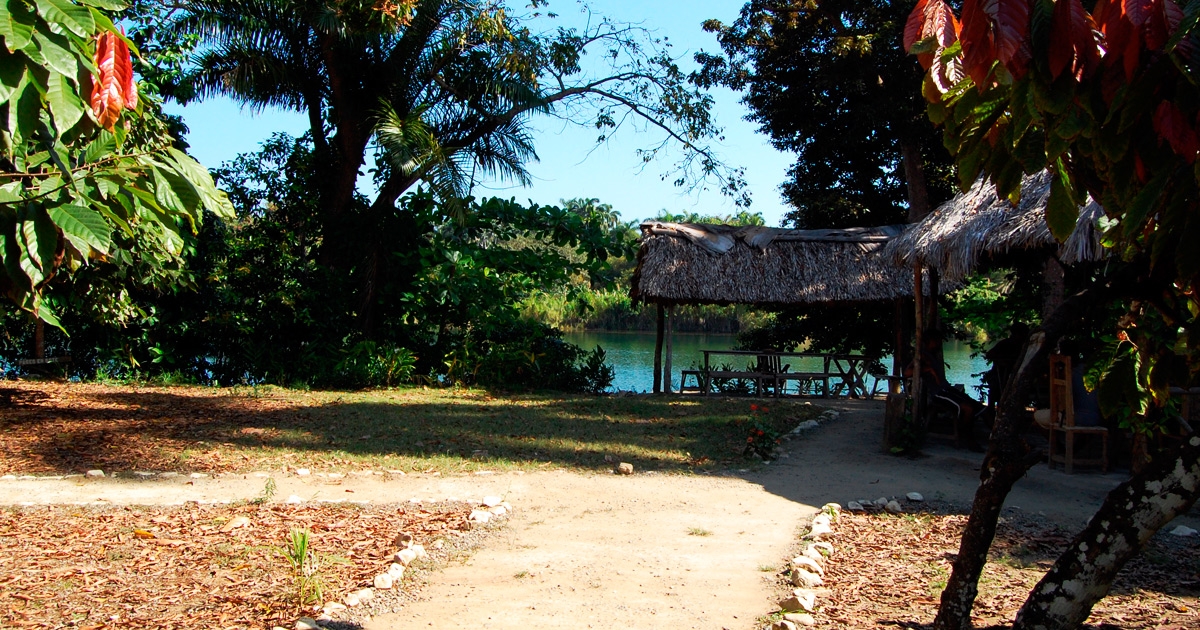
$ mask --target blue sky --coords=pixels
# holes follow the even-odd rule
[[[737,211],[731,201],[714,190],[685,193],[660,177],[677,154],[665,156],[665,160],[643,168],[635,149],[653,143],[658,137],[628,127],[599,147],[595,146],[596,132],[548,118],[534,120],[536,148],[541,161],[528,166],[534,182],[525,188],[506,182],[489,182],[476,189],[476,195],[509,197],[554,205],[562,199],[577,197],[597,198],[612,205],[628,220],[650,217],[665,208],[673,212],[694,211],[709,214],[724,214]],[[205,164],[213,167],[242,153],[252,151],[273,132],[282,131],[298,135],[306,129],[306,119],[298,113],[270,110],[256,114],[227,99],[217,98],[183,107],[168,105],[168,111],[182,115],[190,130],[188,137],[192,154]],[[761,212],[769,225],[777,225],[785,209],[777,188],[793,158],[770,147],[765,136],[756,132],[754,125],[742,119],[747,111],[734,92],[715,91],[717,121],[725,130],[725,140],[718,148],[721,157],[730,164],[745,167],[753,202],[750,211]],[[676,55],[685,57],[684,68],[691,68],[691,54],[701,49],[718,50],[714,36],[701,31],[700,22],[713,17],[727,23],[734,21],[743,2],[704,0],[599,0],[589,3],[593,10],[616,20],[637,23],[670,38]],[[579,4],[569,1],[551,1],[550,9],[561,14],[563,22],[578,19]]]

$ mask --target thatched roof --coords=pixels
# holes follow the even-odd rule
[[[1024,178],[1019,206],[998,198],[994,186],[981,180],[969,190],[956,196],[889,243],[883,254],[907,266],[918,262],[938,269],[945,282],[957,282],[971,274],[982,259],[1000,256],[1010,252],[1042,249],[1057,254],[1060,261],[1066,264],[1099,260],[1105,256],[1097,223],[1103,214],[1102,208],[1092,198],[1082,207],[1075,229],[1066,242],[1060,245],[1053,236],[1045,220],[1045,211],[1049,201],[1051,176],[1047,171]]]
[[[913,272],[880,255],[884,246],[903,231],[901,226],[831,230],[790,230],[775,228],[653,222],[642,223],[642,239],[630,294],[636,300],[669,304],[721,304],[790,305],[835,302],[862,302],[912,296]]]

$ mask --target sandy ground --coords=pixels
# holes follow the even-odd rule
[[[367,627],[372,630],[419,628],[753,628],[758,617],[772,611],[773,573],[761,569],[781,565],[794,542],[798,526],[823,503],[896,496],[917,490],[929,498],[968,506],[977,486],[980,455],[933,443],[919,459],[896,458],[881,452],[882,403],[850,401],[833,404],[844,411],[841,418],[786,444],[784,458],[756,471],[720,476],[636,475],[629,477],[553,472],[450,477],[411,475],[405,477],[351,476],[337,480],[293,476],[277,479],[277,501],[293,494],[309,499],[399,502],[414,499],[474,499],[500,494],[516,508],[507,528],[471,558],[434,575],[423,600],[396,614],[377,617]],[[238,475],[218,478],[158,480],[8,480],[0,482],[0,504],[96,502],[142,504],[247,499],[262,493],[264,478]],[[1066,475],[1039,465],[1015,487],[1006,509],[1037,513],[1071,529],[1081,528],[1123,473]],[[1200,529],[1200,518],[1182,517],[1180,522]]]

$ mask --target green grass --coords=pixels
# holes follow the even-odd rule
[[[705,537],[710,536],[714,533],[709,530],[702,528],[697,527],[693,527],[688,529],[688,535],[693,536]]]

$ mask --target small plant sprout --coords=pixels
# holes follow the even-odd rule
[[[291,565],[294,581],[296,599],[300,606],[322,601],[323,597],[323,584],[320,574],[320,557],[310,548],[310,532],[306,529],[292,529],[282,551]]]
[[[711,531],[703,528],[693,527],[688,529],[688,535],[693,536],[697,536],[704,537],[713,535]]]
[[[276,493],[277,487],[276,483],[273,477],[266,480],[263,490],[260,496],[250,502],[259,505],[269,503]]]

